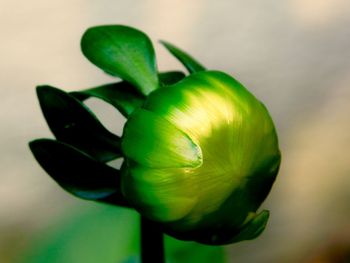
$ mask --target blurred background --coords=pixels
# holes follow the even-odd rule
[[[348,262],[340,259],[350,252],[350,2],[346,0],[276,0],[254,1],[223,0],[219,1],[200,0],[184,1],[154,0],[138,1],[106,0],[92,1],[0,0],[0,146],[0,263],[21,262],[43,237],[74,217],[84,222],[84,213],[100,213],[95,204],[76,199],[59,188],[44,172],[34,160],[27,146],[28,141],[41,137],[52,137],[41,113],[35,93],[35,86],[39,84],[49,84],[69,91],[98,85],[112,80],[84,58],[79,49],[80,38],[85,29],[93,25],[110,24],[124,24],[136,27],[147,33],[153,40],[162,39],[167,40],[187,51],[209,68],[225,71],[233,75],[266,104],[277,126],[283,158],[280,173],[271,193],[262,207],[271,210],[271,217],[266,230],[257,240],[226,246],[229,262],[277,263],[314,262]],[[89,104],[109,129],[121,135],[124,119],[107,105],[91,100]],[[183,69],[158,43],[154,42],[160,70]]]

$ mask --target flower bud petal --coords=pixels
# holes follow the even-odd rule
[[[185,167],[195,167],[201,165],[202,159],[201,149],[192,141],[188,135],[177,128],[165,119],[149,111],[143,109],[139,109],[132,114],[124,128],[124,131],[122,143],[122,150],[126,157],[142,165],[154,168]]]
[[[151,219],[155,221],[168,222],[179,220],[186,216],[192,209],[197,202],[197,196],[192,194],[196,187],[196,179],[192,174],[194,169],[190,168],[167,168],[157,169],[146,167],[139,165],[135,165],[123,170],[122,190],[124,195],[130,197],[129,200],[142,214],[146,214]]]

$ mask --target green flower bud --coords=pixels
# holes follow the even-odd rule
[[[237,81],[225,73],[207,70],[187,53],[167,42],[161,42],[186,68],[190,74],[186,78],[182,72],[158,73],[154,49],[151,41],[146,34],[136,29],[121,25],[107,25],[89,28],[82,37],[81,48],[88,60],[110,75],[121,77],[123,81],[69,93],[49,86],[38,87],[37,93],[44,116],[57,140],[40,139],[30,142],[31,150],[40,164],[65,190],[81,198],[136,208],[145,217],[161,224],[165,233],[179,239],[190,240],[212,245],[232,243],[257,237],[265,228],[269,215],[268,211],[256,212],[270,190],[278,171],[281,159],[275,128],[265,106]],[[91,97],[102,99],[120,111],[127,119],[121,138],[105,129],[83,101]],[[120,170],[110,167],[107,162],[121,157],[125,159]]]
[[[122,150],[125,160],[122,170],[122,191],[127,200],[143,215],[152,220],[162,223],[165,232],[177,238],[209,244],[225,244],[246,239],[253,239],[263,231],[268,218],[268,212],[264,211],[257,215],[256,211],[264,200],[270,190],[279,169],[280,157],[276,132],[270,116],[264,105],[237,81],[227,74],[216,71],[202,71],[190,75],[176,84],[156,90],[150,93],[142,107],[136,110],[130,115],[124,128],[122,139]]]

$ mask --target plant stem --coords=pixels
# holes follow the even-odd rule
[[[156,223],[145,218],[141,216],[141,263],[164,263],[164,249],[163,234],[160,226]]]

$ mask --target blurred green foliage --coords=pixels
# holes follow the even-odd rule
[[[139,262],[139,214],[129,209],[116,207],[106,205],[97,204],[92,206],[86,211],[75,213],[71,216],[63,220],[52,228],[46,231],[42,231],[39,236],[34,239],[32,244],[22,256],[18,263],[107,263],[133,263]],[[187,242],[176,240],[170,237],[166,236],[165,241],[167,263],[191,263],[195,262],[210,263],[222,263],[226,262],[223,247],[215,246],[207,246],[192,242]]]

